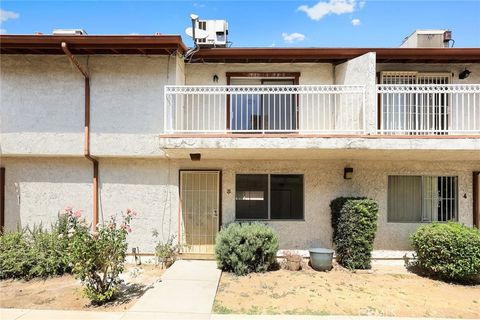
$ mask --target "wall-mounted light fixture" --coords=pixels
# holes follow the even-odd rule
[[[199,153],[190,153],[190,159],[193,161],[200,161],[201,159],[201,154]]]
[[[471,73],[471,71],[469,71],[469,70],[465,68],[465,70],[460,73],[459,74],[459,79],[464,79],[468,78]]]
[[[344,179],[352,179],[353,175],[353,168],[349,167],[345,167],[344,170]]]
[[[213,77],[213,81],[214,83],[218,83],[219,79],[218,75],[215,74]]]

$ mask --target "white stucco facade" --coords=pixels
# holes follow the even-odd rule
[[[339,196],[367,196],[377,201],[379,205],[378,231],[375,242],[375,249],[401,250],[409,248],[408,237],[420,224],[412,223],[387,223],[387,187],[388,175],[458,175],[459,211],[459,222],[472,226],[472,188],[471,171],[480,171],[480,163],[476,161],[450,161],[446,162],[430,161],[308,160],[297,161],[273,160],[254,161],[250,160],[209,160],[198,162],[186,160],[138,159],[112,159],[100,160],[100,197],[101,219],[106,219],[113,214],[118,214],[128,208],[133,208],[140,214],[133,222],[133,231],[129,239],[130,246],[138,248],[141,252],[148,253],[153,251],[154,245],[152,231],[157,230],[164,239],[178,233],[179,195],[179,170],[217,169],[222,171],[222,224],[235,221],[235,175],[240,173],[304,174],[304,219],[296,221],[266,221],[279,233],[281,249],[305,249],[315,246],[331,247],[330,201]],[[7,168],[6,183],[6,228],[11,229],[33,223],[48,225],[56,219],[57,213],[67,206],[83,210],[86,217],[91,219],[91,169],[88,162],[82,159],[48,158],[7,158],[1,164]],[[354,169],[353,180],[343,180],[343,169],[346,165]]]
[[[380,210],[375,249],[408,249],[408,236],[420,224],[387,222],[387,175],[450,175],[458,177],[458,191],[459,221],[471,226],[473,222],[472,193],[472,172],[480,170],[480,139],[473,137],[459,139],[441,136],[425,139],[410,138],[338,137],[200,137],[164,137],[164,85],[226,85],[226,72],[300,72],[299,84],[336,85],[361,85],[366,87],[366,115],[367,133],[374,134],[377,124],[376,76],[379,71],[406,70],[453,72],[452,83],[480,83],[480,65],[398,64],[376,64],[375,53],[369,53],[338,65],[327,63],[204,63],[186,64],[177,56],[139,56],[101,55],[77,58],[89,71],[91,78],[91,152],[99,161],[99,191],[101,219],[133,207],[140,214],[133,224],[133,232],[129,238],[130,247],[136,247],[142,252],[152,252],[154,247],[152,230],[156,229],[165,240],[171,235],[178,236],[180,208],[179,203],[179,169],[217,169],[222,171],[222,220],[223,224],[235,221],[235,174],[240,173],[294,173],[304,175],[304,219],[296,221],[267,221],[279,232],[282,249],[304,249],[314,246],[332,247],[329,202],[338,196],[368,196],[378,201]],[[83,157],[84,129],[84,95],[83,78],[64,56],[2,55],[0,86],[0,164],[6,171],[5,224],[7,229],[39,223],[49,225],[66,205],[81,209],[90,220],[92,215],[92,164]],[[343,169],[346,165],[354,169],[353,180],[343,180]],[[467,66],[473,73],[467,80],[458,80],[458,73]],[[201,162],[190,162],[189,153],[202,153]],[[213,81],[214,74],[218,76],[218,82]]]

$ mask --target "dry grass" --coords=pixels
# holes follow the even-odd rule
[[[375,267],[372,272],[353,273],[337,266],[331,272],[317,272],[305,265],[303,270],[297,272],[281,270],[260,274],[253,274],[242,277],[223,272],[214,306],[214,312],[221,313],[271,314],[362,315],[428,317],[480,318],[480,286],[465,286],[446,283],[422,277],[409,272],[403,267]]]
[[[70,275],[65,275],[61,277],[45,279],[47,280],[36,279],[28,281],[12,280],[8,280],[0,281],[0,308],[46,309],[71,310],[106,311],[123,311],[129,309],[160,277],[165,271],[159,267],[148,265],[136,266],[128,265],[122,276],[126,281],[122,288],[122,291],[116,300],[101,306],[95,306],[90,304],[89,300],[82,295],[82,288],[79,282]]]

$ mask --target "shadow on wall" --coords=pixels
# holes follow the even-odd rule
[[[129,208],[133,209],[139,214],[132,222],[133,231],[128,238],[130,252],[131,248],[139,248],[140,253],[153,252],[155,241],[152,235],[154,229],[158,230],[160,239],[166,241],[170,235],[177,235],[178,225],[178,169],[170,166],[169,161],[155,159],[153,160],[101,159],[100,164],[100,216],[107,220],[111,215],[117,215]]]
[[[6,230],[14,230],[18,227],[22,228],[30,225],[42,223],[46,228],[57,219],[58,213],[62,211],[65,206],[69,206],[83,210],[86,216],[91,219],[91,204],[92,200],[91,181],[91,167],[87,161],[82,158],[78,159],[48,159],[44,158],[20,159],[4,159],[3,164],[6,169],[5,221]]]

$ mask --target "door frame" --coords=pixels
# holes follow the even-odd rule
[[[480,200],[480,192],[479,187],[480,179],[479,174],[480,176],[480,171],[475,171],[473,172],[472,183],[473,183],[472,187],[473,195],[472,199],[473,205],[473,226],[479,229],[480,229],[480,212],[479,208]]]
[[[219,178],[218,193],[218,200],[219,204],[218,213],[218,228],[217,232],[221,230],[222,222],[222,209],[223,205],[222,198],[222,169],[179,169],[178,178],[178,194],[179,198],[178,205],[178,244],[181,245],[181,214],[182,214],[181,210],[182,206],[181,204],[182,200],[181,195],[181,186],[182,180],[181,178],[182,172],[218,172]]]

